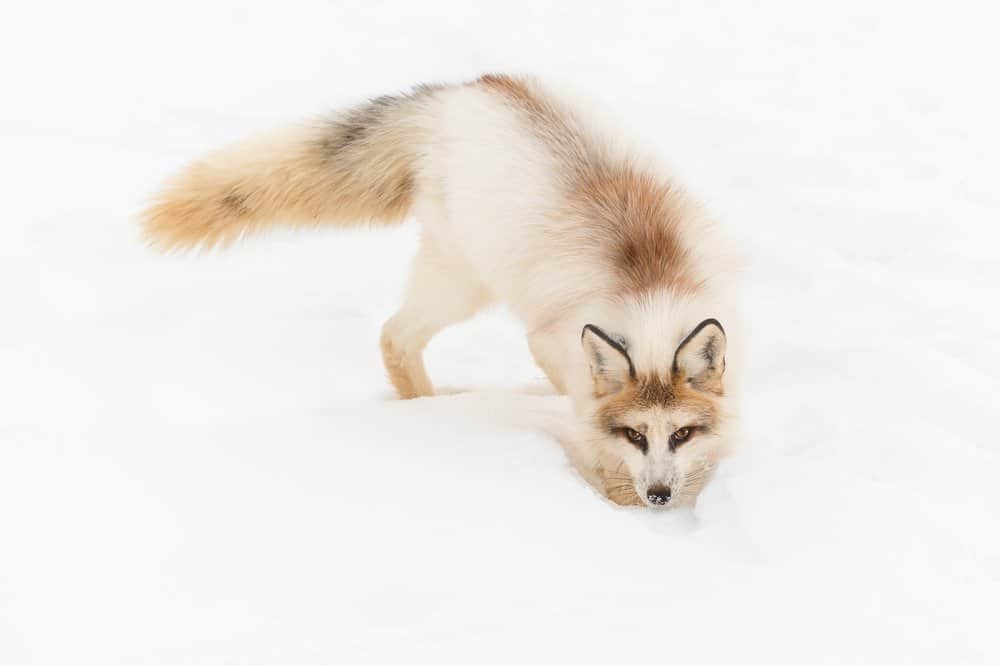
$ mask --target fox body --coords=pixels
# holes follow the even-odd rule
[[[402,307],[385,324],[380,342],[387,374],[402,399],[433,395],[421,352],[436,333],[496,302],[505,304],[525,325],[531,354],[555,387],[570,396],[580,428],[570,457],[584,476],[614,502],[658,507],[682,504],[694,500],[728,441],[733,424],[732,351],[726,348],[736,326],[736,269],[732,253],[710,220],[653,159],[643,154],[583,106],[532,78],[488,75],[466,85],[417,87],[411,94],[381,97],[345,111],[222,150],[188,167],[164,188],[142,218],[151,241],[165,248],[220,246],[272,225],[323,225],[392,224],[413,216],[423,227]]]

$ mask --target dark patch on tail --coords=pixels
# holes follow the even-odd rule
[[[379,187],[378,192],[378,198],[386,208],[405,207],[412,196],[416,186],[412,175],[408,174],[404,177],[390,181]]]
[[[366,105],[349,110],[340,118],[331,121],[321,141],[321,154],[328,159],[336,158],[346,149],[363,141],[370,129],[379,125],[383,113],[380,108],[367,103]]]
[[[221,201],[222,207],[233,214],[238,217],[246,217],[252,212],[247,204],[247,197],[235,191],[232,191],[223,197]]]
[[[320,142],[321,154],[328,159],[338,157],[343,151],[365,141],[371,131],[384,125],[388,113],[418,99],[425,97],[443,87],[435,84],[421,84],[414,87],[411,92],[398,95],[384,95],[370,99],[369,101],[348,110],[338,117],[329,121],[329,125]]]

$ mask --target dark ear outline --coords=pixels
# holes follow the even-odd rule
[[[717,326],[725,338],[726,334],[725,330],[719,321],[713,318],[709,318],[698,324],[684,339],[678,346],[675,352],[672,364],[672,373],[676,374],[679,369],[677,361],[678,356],[687,344],[692,340],[705,328],[711,325]],[[723,372],[725,368],[725,358],[723,355],[722,365]]]
[[[581,343],[585,335],[588,330],[595,334],[607,344],[621,354],[626,360],[628,364],[630,378],[634,380],[636,375],[633,363],[625,348],[619,343],[607,335],[603,330],[596,326],[591,324],[586,324],[581,331]]]

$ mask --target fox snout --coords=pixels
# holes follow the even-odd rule
[[[654,484],[649,487],[646,492],[646,499],[649,504],[655,506],[662,506],[667,504],[671,497],[671,490],[669,487],[662,484]]]

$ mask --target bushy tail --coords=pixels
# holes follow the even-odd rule
[[[279,223],[296,226],[337,225],[346,226],[369,222],[392,223],[404,219],[414,197],[416,161],[429,124],[429,101],[435,90],[423,87],[410,95],[381,97],[330,118],[252,140],[218,152],[187,167],[162,190],[141,217],[146,235],[154,244],[165,249],[224,246],[244,236]]]

